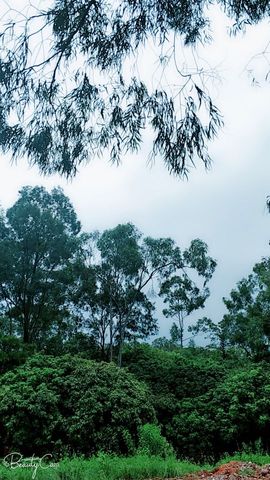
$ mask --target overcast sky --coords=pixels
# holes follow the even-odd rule
[[[180,246],[186,247],[192,238],[200,238],[207,242],[210,254],[217,260],[218,266],[210,284],[211,294],[203,311],[196,313],[195,318],[207,315],[215,321],[220,321],[225,310],[222,300],[242,277],[250,273],[254,263],[270,253],[270,218],[265,207],[266,196],[270,193],[270,107],[270,85],[262,82],[260,87],[252,87],[245,67],[253,55],[263,51],[270,38],[269,24],[250,28],[245,36],[230,38],[226,32],[226,22],[220,13],[215,13],[215,43],[204,50],[203,55],[213,65],[219,64],[222,83],[214,89],[215,99],[224,116],[225,126],[218,138],[211,144],[210,151],[213,161],[212,170],[206,173],[202,167],[192,171],[188,181],[181,181],[169,175],[158,157],[153,167],[146,166],[149,147],[147,142],[139,154],[126,157],[120,168],[110,166],[105,158],[93,161],[87,166],[83,166],[74,180],[68,182],[57,176],[46,178],[39,175],[37,169],[29,168],[25,160],[11,166],[9,156],[2,156],[0,166],[0,203],[7,209],[16,199],[18,191],[23,185],[43,185],[49,188],[60,184],[73,203],[84,230],[102,229],[113,227],[119,223],[131,221],[145,234],[156,237],[169,236],[176,240]],[[267,70],[266,58],[260,57],[252,62],[258,79],[262,79]],[[160,335],[168,334],[169,325],[167,320],[160,318]]]

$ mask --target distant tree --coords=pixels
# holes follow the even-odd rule
[[[179,54],[181,44],[192,47],[198,42],[207,44],[211,37],[211,24],[207,15],[209,6],[216,2],[234,22],[233,32],[242,31],[248,26],[270,16],[270,2],[259,0],[242,2],[222,0],[215,2],[208,0],[194,1],[160,0],[122,1],[51,0],[43,11],[31,1],[26,15],[12,9],[4,16],[1,34],[2,46],[0,60],[1,126],[0,135],[2,150],[11,150],[15,157],[26,154],[30,162],[37,164],[44,173],[59,172],[68,176],[74,174],[78,166],[95,154],[106,153],[112,162],[119,163],[122,156],[128,151],[135,151],[140,148],[143,138],[142,134],[147,125],[153,132],[152,155],[161,154],[169,171],[179,176],[186,175],[191,165],[195,163],[197,156],[207,168],[210,162],[207,147],[208,141],[214,137],[222,122],[220,113],[207,93],[206,80],[214,73],[203,66],[198,58],[194,68],[187,68]],[[151,87],[137,74],[130,75],[125,72],[132,71],[148,40],[156,45],[158,65],[157,79]],[[174,82],[163,81],[166,69],[175,71]]]
[[[202,240],[197,239],[192,241],[190,247],[183,252],[183,262],[181,270],[181,275],[174,275],[164,281],[161,286],[160,293],[165,303],[169,306],[162,311],[166,318],[176,318],[179,325],[173,324],[173,332],[174,340],[179,342],[181,347],[183,347],[184,325],[184,319],[194,311],[200,308],[204,307],[205,302],[210,293],[207,283],[211,278],[216,267],[216,263],[211,257],[207,255],[208,247]],[[200,288],[191,277],[186,272],[190,268],[205,280]]]
[[[151,345],[155,348],[169,351],[175,349],[176,345],[171,339],[167,339],[169,338],[162,336],[164,337],[159,337],[153,340],[152,344]]]
[[[228,299],[223,299],[228,311],[222,320],[227,337],[231,345],[240,347],[248,355],[259,359],[269,355],[270,330],[270,258],[264,258],[261,262],[255,265],[253,269],[253,273],[246,279],[241,280],[238,284],[236,288],[232,290]]]
[[[25,343],[41,342],[51,333],[61,331],[65,328],[65,317],[68,313],[66,302],[66,289],[70,279],[68,275],[68,266],[73,260],[80,243],[79,233],[80,225],[72,206],[68,199],[59,188],[54,188],[50,194],[42,187],[24,187],[20,192],[19,198],[1,219],[0,230],[0,247],[3,254],[0,259],[0,302],[1,310],[9,321],[9,335],[21,335]]]
[[[122,347],[125,340],[137,338],[145,338],[157,330],[156,320],[153,316],[154,307],[143,290],[150,278],[144,280],[143,269],[145,265],[142,248],[139,242],[141,235],[136,228],[131,223],[123,225],[119,225],[113,229],[104,231],[99,237],[96,244],[100,257],[100,264],[95,267],[96,274],[99,299],[100,303],[108,315],[103,331],[103,339],[108,326],[109,332],[109,337],[110,359],[112,359],[114,341],[118,346],[118,362],[121,366],[122,351]]]
[[[109,357],[112,361],[114,346],[118,351],[118,364],[121,365],[122,348],[125,341],[144,339],[157,332],[157,322],[154,316],[154,305],[149,294],[149,287],[159,293],[165,291],[165,286],[170,284],[176,273],[185,279],[185,285],[191,285],[195,288],[187,272],[195,272],[207,282],[211,277],[215,267],[215,261],[207,256],[207,246],[200,240],[194,240],[189,248],[182,252],[172,239],[168,238],[155,239],[150,237],[143,237],[133,224],[128,223],[92,236],[90,244],[89,254],[92,259],[89,264],[84,266],[80,280],[82,288],[78,290],[79,304],[88,312],[85,319],[92,333],[98,340],[104,355],[106,349],[105,344],[109,347]],[[209,293],[206,286],[203,294]]]
[[[183,345],[182,331],[181,331],[179,326],[178,326],[174,321],[170,330],[170,337],[171,341],[173,344],[177,344],[182,341],[182,345],[180,346],[184,346]]]
[[[268,358],[270,353],[269,349],[270,337],[270,258],[265,258],[254,266],[252,274],[238,282],[236,288],[231,291],[229,298],[223,299],[228,311],[220,322],[216,323],[205,317],[199,320],[196,325],[189,329],[195,334],[201,332],[206,334],[213,344],[218,344],[225,355],[225,351],[229,347],[237,348],[251,358],[259,360],[263,358]]]
[[[204,339],[210,339],[211,345],[215,347],[219,347],[221,350],[224,358],[226,354],[226,347],[230,344],[228,336],[226,332],[226,322],[222,321],[218,323],[215,323],[210,319],[206,317],[203,317],[196,322],[196,324],[188,327],[188,331],[192,333],[192,335],[196,336],[202,333],[205,335]]]
[[[72,276],[75,281],[70,285],[69,292],[70,307],[73,313],[74,320],[77,327],[76,335],[77,339],[82,335],[86,335],[94,340],[100,351],[100,355],[103,360],[106,358],[105,348],[106,344],[107,329],[109,325],[109,318],[108,299],[107,292],[101,289],[98,276],[99,266],[93,263],[91,239],[93,238],[93,235],[83,234],[85,237],[84,247],[77,253],[77,258],[72,267]]]

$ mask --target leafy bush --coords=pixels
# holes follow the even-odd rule
[[[260,365],[245,360],[245,365],[241,358],[232,352],[225,360],[218,351],[211,351],[204,349],[186,349],[171,351],[166,351],[146,345],[136,345],[126,348],[124,355],[124,365],[140,380],[145,382],[151,390],[154,398],[153,402],[161,432],[172,446],[179,457],[187,457],[196,461],[215,461],[227,452],[232,454],[246,443],[250,444],[253,451],[258,440],[262,439],[262,446],[264,450],[270,449],[269,435],[270,423],[270,368],[268,362]]]
[[[199,349],[180,349],[170,352],[162,350],[146,345],[137,345],[125,349],[124,364],[140,381],[144,381],[149,387],[153,394],[153,400],[158,422],[161,427],[161,432],[173,447],[177,455],[191,457],[197,460],[205,457],[212,451],[214,440],[204,418],[200,419],[194,410],[197,400],[213,390],[226,376],[231,368],[231,363],[227,368],[219,352],[212,352]]]
[[[169,443],[167,442],[166,438],[161,435],[160,427],[156,425],[152,424],[146,424],[141,426],[139,430],[139,440],[138,453],[143,453],[150,456],[158,456],[164,458],[168,457],[173,456],[173,450]]]
[[[0,335],[0,373],[4,373],[24,363],[28,357],[33,354],[35,349],[34,345],[28,344],[24,344],[21,339],[12,336],[4,335]]]
[[[100,450],[126,454],[135,452],[139,427],[145,423],[155,421],[155,416],[151,401],[151,397],[145,386],[139,382],[129,373],[112,364],[98,363],[69,355],[55,358],[48,356],[36,355],[27,361],[25,365],[0,377],[0,433],[1,455],[12,448],[24,454],[42,454],[52,451],[56,453],[76,453],[91,454]]]
[[[240,448],[244,449],[248,443],[250,451],[257,451],[259,443],[262,451],[269,451],[270,445],[269,439],[270,419],[270,373],[269,364],[262,366],[257,365],[252,368],[242,368],[228,373],[225,379],[206,394],[191,400],[186,398],[178,403],[178,412],[173,416],[171,424],[167,426],[167,439],[173,438],[182,454],[194,459],[204,460],[209,457],[209,451],[215,461],[226,452],[232,454]]]

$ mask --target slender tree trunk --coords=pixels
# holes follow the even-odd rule
[[[118,361],[118,365],[121,369],[122,363],[122,352],[123,338],[122,319],[120,315],[119,322],[119,344]]]
[[[183,330],[181,327],[180,332],[180,347],[183,348]]]
[[[24,318],[23,325],[23,343],[30,343],[29,326],[29,320],[28,318]]]
[[[112,309],[112,305],[111,292],[110,294],[110,299],[109,314],[110,326],[109,324],[110,332],[110,348],[109,361],[112,362],[113,360],[113,322]]]
[[[13,325],[12,318],[13,317],[9,316],[9,335],[12,336],[13,336]]]
[[[223,337],[221,335],[220,340],[220,346],[223,360],[224,359],[226,358],[226,356],[225,341]]]
[[[105,337],[104,332],[102,329],[101,340],[101,359],[104,360],[105,358]]]
[[[106,337],[108,325],[106,318],[106,316],[104,320],[103,318],[103,322],[100,335],[101,339],[100,343],[101,347],[101,352],[102,360],[107,361],[108,361],[108,352],[106,348]]]
[[[183,343],[184,329],[183,320],[183,316],[182,312],[180,312],[178,317],[180,333],[180,347],[183,348]]]
[[[121,369],[122,365],[122,341],[120,341],[119,348],[118,361],[118,365]]]

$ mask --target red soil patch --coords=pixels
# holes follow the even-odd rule
[[[270,480],[270,465],[259,466],[250,462],[239,462],[233,461],[231,462],[220,466],[215,469],[211,472],[204,471],[194,474],[188,476],[183,480]]]

